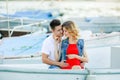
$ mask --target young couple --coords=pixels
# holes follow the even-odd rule
[[[47,64],[49,65],[49,69],[84,69],[84,63],[89,61],[88,60],[87,56],[84,46],[84,41],[83,39],[79,39],[79,32],[75,24],[71,21],[68,21],[64,22],[61,26],[61,24],[60,20],[56,19],[55,19],[50,22],[50,26],[52,31],[52,33],[49,37],[44,40],[41,52],[42,52],[42,59],[43,63]],[[64,39],[63,40],[63,35],[66,38]]]

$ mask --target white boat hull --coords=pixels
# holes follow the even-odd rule
[[[24,64],[20,65],[16,64],[18,65],[12,64],[10,65],[0,65],[0,80],[119,80],[120,78],[120,69],[94,69],[78,70],[67,70],[53,69],[55,70],[51,69],[41,69],[40,64],[35,65],[33,64],[22,65]]]

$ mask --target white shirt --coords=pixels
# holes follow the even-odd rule
[[[55,48],[55,44],[54,46],[55,40],[54,42],[53,34],[51,35],[47,38],[44,40],[42,47],[41,52],[48,55],[49,57],[48,58],[52,60],[55,60],[55,54],[54,56]]]

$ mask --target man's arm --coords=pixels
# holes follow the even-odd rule
[[[48,58],[48,55],[44,53],[42,53],[42,59],[43,63],[49,64],[50,65],[54,65],[62,67],[68,66],[66,65],[69,65],[63,62],[60,62],[54,61]]]
[[[59,62],[58,64],[57,62],[50,59],[49,59],[47,54],[43,53],[42,54],[42,59],[43,63],[45,63],[51,65],[55,65],[59,66]]]

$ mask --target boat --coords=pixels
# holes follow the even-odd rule
[[[58,10],[28,10],[24,11],[18,11],[13,14],[4,14],[6,13],[2,14],[4,13],[0,14],[1,15],[2,15],[0,18],[1,18],[0,25],[0,32],[4,37],[13,36],[18,36],[27,34],[43,29],[41,28],[46,28],[48,32],[49,30],[49,24],[48,24],[50,20],[54,19],[55,18],[60,17],[59,12]]]
[[[45,34],[39,35],[35,33],[27,35],[14,37],[4,38],[1,40],[0,47],[0,80],[55,80],[61,80],[61,79],[65,80],[69,79],[70,80],[119,80],[120,78],[120,64],[118,64],[119,59],[120,60],[119,56],[120,58],[119,52],[120,54],[120,43],[119,26],[118,24],[117,29],[113,29],[118,32],[118,33],[110,35],[108,34],[103,34],[105,32],[110,33],[113,28],[110,27],[110,30],[107,31],[105,28],[104,32],[102,26],[100,27],[99,23],[95,23],[96,19],[94,22],[95,17],[94,19],[83,18],[83,23],[87,24],[82,26],[82,29],[81,26],[80,24],[80,29],[84,30],[86,25],[87,25],[87,29],[89,26],[93,26],[92,30],[95,34],[96,35],[93,34],[90,38],[85,40],[87,47],[87,51],[89,59],[89,63],[86,63],[85,65],[85,69],[81,70],[72,70],[48,69],[48,66],[42,63],[41,59],[41,55],[39,52],[41,48],[42,42],[48,35]],[[102,31],[103,33],[97,34],[97,33],[102,27]],[[97,30],[93,29],[94,28],[101,28],[99,29]],[[12,43],[13,41],[14,45],[9,43]],[[96,26],[98,27],[94,27],[93,24]],[[70,8],[70,12],[72,12],[71,10]]]
[[[0,63],[1,65],[8,64],[10,64],[12,66],[14,64],[27,64],[40,64],[42,63],[41,54],[40,52],[43,40],[49,36],[49,34],[40,34],[40,32],[35,32],[37,33],[34,33],[27,35],[16,37],[6,38],[1,42],[0,49],[0,56],[1,54]],[[107,34],[103,35],[103,34],[96,37],[90,38],[89,40],[85,40],[87,47],[86,47],[89,58],[89,63],[86,63],[85,67],[89,68],[102,69],[106,68],[107,69],[119,69],[120,67],[120,65],[115,61],[118,60],[119,60],[120,54],[119,56],[120,48],[120,34],[118,33],[113,33],[111,34]],[[8,45],[9,43],[9,47]]]
[[[55,80],[53,79],[58,80],[62,80],[60,79],[67,80],[65,79],[74,80],[119,80],[120,78],[120,69],[93,69],[77,70],[66,70],[54,69],[56,70],[50,69],[42,69],[41,65],[39,64],[36,65],[36,64],[18,65],[13,65],[15,64],[11,65],[7,64],[8,65],[0,65],[0,79],[3,80]]]
[[[44,64],[41,63],[41,58],[40,56],[36,58],[28,56],[30,57],[28,58],[24,57],[20,58],[4,59],[2,60],[2,64],[0,64],[0,80],[30,80],[52,80],[54,79],[59,80],[63,79],[64,80],[68,79],[71,80],[103,80],[119,80],[120,78],[120,65],[116,62],[114,61],[119,60],[120,54],[119,56],[120,48],[120,47],[112,47],[112,53],[102,54],[103,56],[100,57],[101,54],[100,53],[96,53],[99,55],[97,57],[95,53],[91,53],[94,55],[90,56],[89,54],[89,61],[90,59],[89,65],[93,65],[91,66],[86,66],[86,68],[82,70],[70,70],[52,69],[48,69],[48,66]],[[112,57],[110,56],[108,55],[112,55]],[[107,65],[104,65],[105,64]]]
[[[108,17],[103,16],[93,17],[83,17],[85,18],[79,17],[74,17],[68,16],[70,17],[66,18],[66,20],[71,20],[75,22],[78,26],[80,29],[81,30],[89,30],[93,32],[94,33],[109,33],[116,32],[120,32],[120,17],[116,16]]]
[[[4,56],[5,57],[18,56],[27,55],[31,55],[37,53],[35,54],[39,53],[39,52],[41,49],[42,43],[44,39],[48,37],[49,34],[41,33],[43,32],[39,31],[35,33],[34,33],[21,36],[13,37],[7,37],[2,39],[0,45],[1,50],[0,48],[0,54]]]

